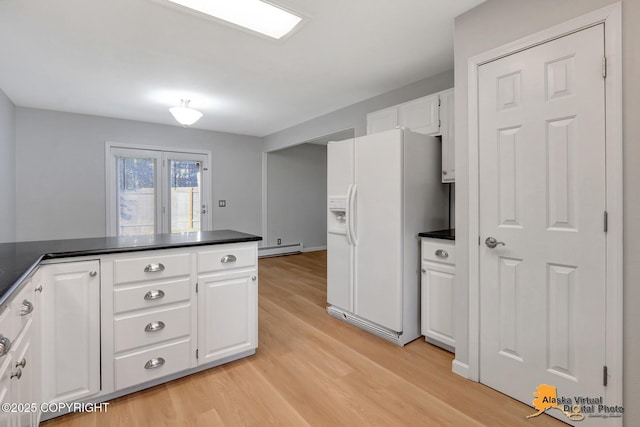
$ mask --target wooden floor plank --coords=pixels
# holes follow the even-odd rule
[[[418,339],[402,348],[329,316],[326,312],[326,251],[262,259],[259,263],[259,347],[256,355],[111,401],[107,413],[73,414],[43,423],[45,427],[79,426],[96,427],[119,425],[136,426],[223,426],[265,425],[294,426],[416,426],[562,426],[567,425],[546,415],[527,420],[525,416],[533,412],[531,408],[480,384],[466,380],[451,372],[452,354]]]

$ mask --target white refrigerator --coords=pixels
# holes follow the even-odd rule
[[[415,133],[402,129],[388,131],[328,144],[327,159],[328,164],[327,271],[327,311],[331,315],[402,346],[420,336],[420,257],[418,233],[446,228],[448,215],[448,188],[441,183],[441,144],[438,138]]]

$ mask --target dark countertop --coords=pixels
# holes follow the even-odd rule
[[[260,241],[262,237],[230,230],[216,230],[203,232],[113,237],[92,238],[6,243],[0,243],[0,306],[4,304],[10,296],[31,273],[42,260],[82,256],[100,255],[127,252],[207,245]]]
[[[441,230],[425,232],[419,233],[419,237],[423,237],[434,238],[449,240],[455,240],[455,229],[444,229],[446,230]]]

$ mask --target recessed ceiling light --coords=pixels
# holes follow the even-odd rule
[[[259,0],[167,0],[171,2],[249,29],[263,34],[276,39],[280,39],[291,31],[302,19],[302,18],[272,4]]]

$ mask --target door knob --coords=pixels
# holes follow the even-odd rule
[[[487,247],[493,249],[500,245],[506,246],[507,245],[503,242],[500,242],[495,239],[494,237],[490,236],[486,238],[485,243]]]

